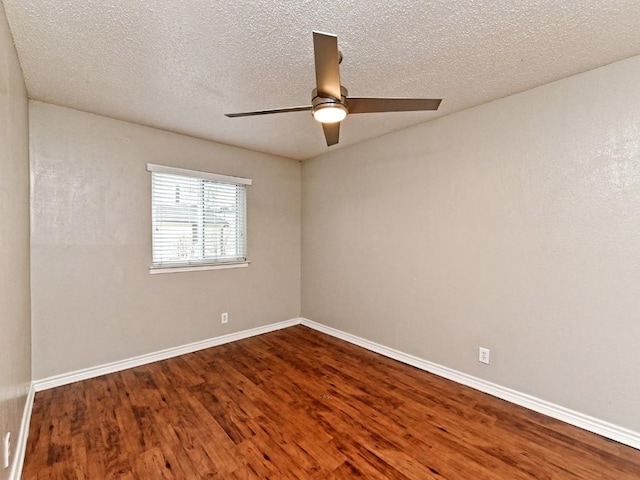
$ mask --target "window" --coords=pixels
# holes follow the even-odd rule
[[[227,268],[247,265],[246,248],[246,188],[253,182],[249,179],[156,165],[147,164],[147,170],[151,172],[152,180],[152,260],[151,273],[191,270],[195,268]]]

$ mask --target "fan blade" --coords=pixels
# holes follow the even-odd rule
[[[315,61],[316,79],[317,92],[334,98],[340,101],[341,95],[339,67],[339,54],[337,40],[337,36],[320,32],[314,31],[313,34]]]
[[[397,98],[365,98],[349,97],[347,99],[348,109],[350,114],[364,113],[387,112],[420,111],[428,111],[437,110],[442,100],[438,99]]]
[[[327,146],[331,146],[337,144],[339,141],[340,121],[335,123],[323,123],[322,125],[327,143]]]
[[[313,106],[299,106],[297,107],[291,107],[279,109],[275,109],[258,111],[249,112],[233,113],[225,113],[224,115],[230,118],[263,115],[281,113],[295,112],[304,111],[308,111],[312,110]]]

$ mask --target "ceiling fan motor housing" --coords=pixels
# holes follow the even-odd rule
[[[319,95],[317,88],[314,88],[312,92],[312,113],[315,119],[323,123],[333,123],[337,121],[342,121],[348,112],[347,98],[348,92],[346,88],[341,85],[341,98],[339,99],[333,97],[327,94],[321,93]],[[332,116],[325,115],[330,113],[325,110],[332,110]]]
[[[340,87],[341,93],[341,98],[339,99],[333,97],[325,93],[318,93],[317,87],[312,90],[312,104],[315,110],[317,106],[325,104],[340,104],[347,108],[347,102],[348,90],[343,86]]]

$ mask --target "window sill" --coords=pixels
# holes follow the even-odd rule
[[[227,269],[248,267],[249,262],[245,261],[246,262],[223,263],[219,264],[199,265],[180,266],[170,267],[149,267],[149,274],[181,273],[186,272]]]

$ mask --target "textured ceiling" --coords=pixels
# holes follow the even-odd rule
[[[426,1],[334,0],[216,0],[3,0],[31,98],[246,148],[303,160],[328,151],[321,129],[308,112],[235,119],[225,118],[222,113],[309,104],[314,81],[312,30],[336,33],[344,58],[340,78],[352,96],[410,96],[444,98],[439,112],[350,115],[343,123],[339,148],[635,55],[640,54],[640,0],[489,0],[479,1],[441,0]]]

